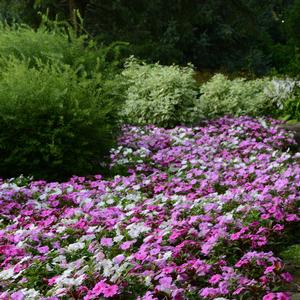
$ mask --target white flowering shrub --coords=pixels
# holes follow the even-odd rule
[[[272,111],[273,103],[264,90],[269,83],[269,79],[265,78],[264,79],[248,80],[243,78],[239,78],[232,80],[228,79],[225,75],[217,74],[215,76],[201,87],[201,95],[199,103],[199,107],[202,114],[209,118],[212,118],[225,115],[233,115],[237,116],[242,115],[255,115],[255,116],[267,114]]]
[[[194,122],[200,116],[196,106],[198,91],[197,85],[193,76],[194,74],[193,68],[190,64],[186,67],[180,67],[175,65],[169,66],[163,66],[159,64],[147,64],[138,61],[132,57],[126,62],[124,71],[122,73],[122,77],[126,86],[126,90],[125,94],[126,98],[121,117],[125,123],[143,125],[148,124],[152,124],[169,127],[179,124],[189,124]]]
[[[264,92],[269,98],[273,99],[278,101],[277,104],[283,104],[280,102],[291,96],[295,90],[296,87],[300,87],[300,81],[297,81],[290,78],[282,79],[273,78],[267,86],[265,87]]]
[[[270,83],[264,90],[265,94],[269,97],[276,106],[278,110],[278,114],[280,115],[282,119],[287,121],[292,120],[297,122],[300,121],[300,110],[299,101],[300,81],[299,81],[290,78],[282,79],[273,78]]]

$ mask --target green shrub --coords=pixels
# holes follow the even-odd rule
[[[100,164],[114,142],[112,132],[115,132],[115,117],[116,113],[114,104],[107,95],[105,83],[100,75],[94,74],[92,80],[78,74],[70,66],[52,62],[44,64],[39,61],[35,61],[35,67],[29,67],[29,63],[24,60],[11,59],[3,64],[0,77],[0,176],[7,177],[23,175],[33,175],[37,178],[56,179],[61,179],[73,174],[81,175],[99,172]]]
[[[215,76],[201,87],[201,95],[199,103],[199,108],[203,114],[208,118],[213,118],[224,115],[233,115],[237,116],[242,115],[252,115],[257,116],[271,113],[274,104],[271,100],[265,93],[265,89],[270,83],[269,79],[246,80],[243,78],[239,78],[230,80],[225,76],[221,74],[216,74]]]
[[[300,268],[300,244],[297,244],[287,247],[287,249],[280,253],[281,257],[285,260],[293,264],[294,267],[299,268]]]
[[[127,45],[124,43],[116,42],[108,46],[97,46],[93,40],[89,39],[87,35],[83,35],[77,36],[71,27],[64,24],[66,23],[60,23],[46,19],[37,30],[33,29],[28,26],[16,24],[11,26],[0,22],[0,58],[7,60],[10,56],[14,56],[20,59],[25,59],[30,60],[30,66],[34,65],[37,58],[43,62],[56,61],[69,65],[81,73],[86,72],[89,74],[94,71],[96,66],[101,71],[107,74],[123,64],[122,58],[122,49]]]
[[[282,108],[280,114],[282,118],[286,121],[295,122],[299,122],[300,120],[300,90],[299,86],[296,86],[293,91],[293,92],[288,98],[283,101],[282,102]]]
[[[273,78],[270,83],[265,90],[265,93],[277,107],[273,114],[274,116],[279,117],[285,121],[294,122],[300,121],[300,82],[294,79],[290,78]]]
[[[198,116],[196,109],[197,93],[197,86],[193,77],[194,73],[192,66],[183,67],[175,66],[164,66],[157,64],[147,64],[139,62],[136,59],[132,58],[127,61],[122,75],[126,88],[125,94],[126,100],[121,113],[123,120],[129,123],[142,125],[149,124],[155,124],[159,126],[172,126],[183,123],[192,123]]]

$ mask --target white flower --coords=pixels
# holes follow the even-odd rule
[[[172,252],[170,251],[168,251],[164,253],[163,258],[165,260],[166,260],[172,257]]]
[[[5,270],[4,270],[0,272],[0,279],[3,280],[7,280],[13,277],[14,277],[14,268],[10,268]]]
[[[140,234],[145,232],[149,232],[151,229],[143,223],[134,223],[129,225],[125,228],[128,230],[128,233],[131,238],[135,238],[139,237]]]
[[[67,193],[71,193],[73,190],[73,186],[70,185],[67,189],[67,191],[66,189]]]
[[[84,281],[86,276],[84,275],[86,274],[82,274],[82,275],[75,279],[76,278],[61,278],[59,281],[60,285],[63,286],[80,286],[83,282]]]
[[[30,224],[29,229],[29,230],[33,230],[38,228],[36,225],[32,224]]]
[[[34,300],[41,299],[41,296],[39,292],[34,289],[22,289],[21,291],[25,297],[26,300]]]
[[[85,243],[79,242],[71,244],[67,247],[67,251],[72,252],[70,251],[75,251],[83,249],[85,247]]]
[[[227,219],[228,220],[233,220],[233,213],[229,212],[225,214],[225,216]]]
[[[83,235],[79,240],[79,242],[90,241],[94,240],[96,237],[94,234],[89,234],[91,235]]]
[[[127,210],[129,211],[125,214],[128,216],[132,215],[134,212],[131,210],[136,206],[133,204],[128,204],[127,206],[126,204],[125,210]]]
[[[110,205],[114,203],[115,202],[114,199],[111,198],[107,200],[106,203]]]
[[[116,191],[121,191],[125,189],[127,187],[123,186],[120,186],[120,185],[116,187],[115,190]]]
[[[111,260],[107,259],[104,259],[98,263],[98,269],[104,268],[103,269],[102,275],[105,277],[108,277],[112,275],[113,275],[114,272],[113,267],[113,262]]]
[[[66,229],[66,227],[64,226],[59,226],[56,228],[56,232],[59,233],[61,233],[65,231]]]
[[[14,191],[19,191],[20,189],[21,188],[14,183],[5,183],[1,185],[1,189],[7,189],[5,188],[16,190]]]
[[[119,235],[115,237],[114,237],[113,241],[117,243],[123,240],[124,238],[124,236],[123,235]]]
[[[87,229],[86,233],[91,233],[96,232],[97,228],[97,226],[91,226]]]
[[[140,185],[134,185],[133,188],[135,190],[139,190],[140,189]]]
[[[65,263],[66,261],[66,257],[62,255],[59,255],[53,259],[52,262],[58,264]]]
[[[150,276],[146,276],[145,279],[145,284],[146,286],[150,286],[151,284],[151,277]]]

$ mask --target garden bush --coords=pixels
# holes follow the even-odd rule
[[[277,109],[274,114],[275,115],[286,121],[292,122],[296,122],[300,121],[300,81],[290,78],[278,79],[280,78],[275,78],[270,81],[270,83],[265,90],[265,94],[269,97],[274,104],[276,104]]]
[[[270,82],[268,78],[252,80],[247,80],[243,78],[238,78],[231,80],[224,75],[220,74],[217,74],[206,83],[201,86],[201,92],[202,94],[200,98],[199,105],[201,111],[206,117],[211,118],[226,115],[233,115],[237,116],[242,115],[251,115],[257,116],[269,114],[273,111],[274,104],[264,91]]]
[[[198,118],[197,108],[196,104],[198,92],[197,86],[193,76],[194,72],[192,66],[180,67],[175,65],[169,66],[163,66],[159,64],[147,64],[140,62],[133,58],[126,61],[125,69],[122,73],[123,85],[126,85],[125,94],[126,99],[121,114],[121,116],[125,122],[133,124],[155,124],[161,126],[172,126],[184,123],[191,123]]]
[[[297,86],[289,97],[282,102],[282,107],[281,116],[282,116],[284,120],[292,122],[299,122],[300,120],[300,90],[299,86]]]
[[[99,170],[99,165],[114,142],[112,134],[115,129],[115,105],[106,94],[106,82],[102,79],[100,74],[95,73],[92,80],[84,76],[80,76],[70,66],[52,62],[44,64],[39,60],[35,61],[35,67],[29,67],[30,62],[13,58],[4,63],[2,60],[2,71],[0,77],[0,176],[8,177],[22,174],[33,175],[37,178],[60,179],[73,174],[87,174]]]
[[[37,58],[44,62],[57,61],[72,66],[76,71],[81,73],[86,72],[89,74],[94,71],[96,67],[107,75],[112,73],[123,64],[122,57],[122,51],[126,45],[126,43],[116,42],[106,46],[97,44],[85,34],[77,35],[72,28],[65,23],[61,23],[49,20],[43,16],[43,22],[37,29],[33,29],[23,24],[17,24],[9,25],[4,23],[0,23],[0,58],[5,60],[11,56],[14,56],[20,59],[29,59],[31,66],[35,64]]]

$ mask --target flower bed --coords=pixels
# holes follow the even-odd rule
[[[120,141],[120,147],[112,151],[113,167],[129,167],[129,176],[117,176],[111,180],[103,180],[100,175],[90,179],[75,177],[64,183],[28,182],[21,179],[8,182],[0,181],[0,260],[0,299],[141,299],[145,300],[158,299],[290,299],[284,288],[292,279],[291,275],[284,271],[284,264],[274,251],[292,241],[299,225],[300,172],[299,157],[280,150],[293,142],[293,138],[279,128],[276,121],[243,117],[236,119],[224,118],[210,122],[204,127],[165,129],[149,126],[144,128],[126,127]]]

